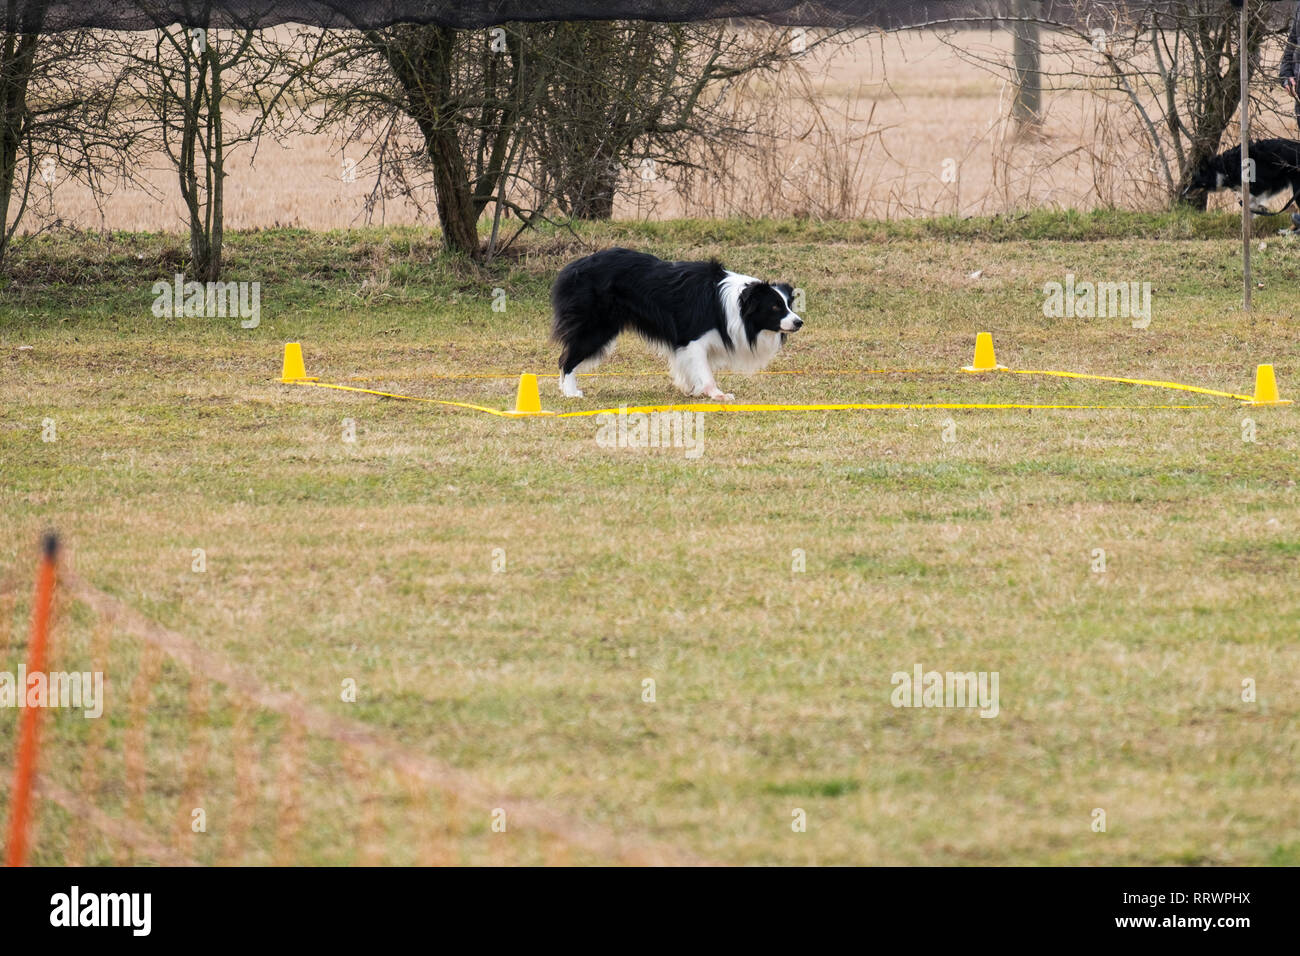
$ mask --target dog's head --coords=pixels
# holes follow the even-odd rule
[[[789,283],[776,283],[756,282],[748,285],[740,296],[740,314],[752,340],[759,332],[768,331],[789,334],[801,328],[803,324],[802,318],[794,313],[792,306],[794,290]]]
[[[1212,192],[1227,187],[1240,187],[1239,169],[1241,164],[1238,158],[1240,154],[1238,147],[1227,152],[1204,159],[1192,174],[1187,185],[1182,194],[1185,197],[1196,192]],[[1234,178],[1229,172],[1235,167],[1238,173]]]

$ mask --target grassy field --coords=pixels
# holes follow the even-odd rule
[[[151,285],[182,268],[177,236],[46,237],[23,248],[0,295],[0,560],[24,593],[35,540],[47,524],[60,528],[77,572],[156,620],[239,662],[252,676],[370,725],[473,774],[493,789],[534,799],[571,818],[722,862],[913,864],[1300,864],[1300,493],[1300,411],[1110,383],[963,373],[976,331],[993,331],[1002,364],[1177,381],[1249,393],[1256,363],[1274,362],[1284,394],[1300,398],[1300,245],[1260,233],[1255,312],[1241,313],[1235,219],[1225,216],[1042,213],[1014,219],[874,223],[686,222],[608,225],[532,238],[519,257],[486,271],[436,257],[437,240],[418,228],[329,233],[276,230],[231,236],[227,279],[261,282],[261,326],[244,330],[235,319],[154,318]],[[807,324],[771,369],[779,374],[721,380],[740,402],[1010,402],[1207,405],[1202,409],[988,410],[707,414],[700,458],[677,449],[601,448],[593,419],[526,420],[277,384],[282,343],[302,341],[310,373],[331,382],[507,407],[519,371],[552,372],[546,289],[562,261],[614,241],[678,259],[717,255],[737,270],[791,281],[805,291]],[[891,674],[924,670],[998,672],[1000,713],[891,707]],[[1082,280],[1151,283],[1153,320],[1045,318],[1043,283]],[[574,409],[675,401],[661,361],[630,340],[601,371],[638,374],[588,378]],[[329,848],[335,820],[326,788],[308,788],[309,860],[348,862]],[[39,859],[60,862],[59,824],[46,821]],[[545,407],[562,407],[554,377],[542,379]],[[338,700],[343,678],[358,680],[358,702]],[[0,740],[12,740],[13,712],[0,712]],[[193,548],[206,549],[207,573],[191,572]],[[16,669],[23,643],[16,640],[0,668]],[[75,781],[75,768],[52,758],[50,772]],[[807,832],[792,832],[793,810],[807,811]],[[57,441],[41,441],[43,420],[54,419]]]

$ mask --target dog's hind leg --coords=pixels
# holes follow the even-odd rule
[[[566,344],[559,363],[561,373],[560,386],[563,395],[567,397],[582,397],[583,393],[577,383],[576,374],[581,371],[588,371],[595,368],[613,352],[616,339],[612,338],[601,340],[594,336],[584,336]]]

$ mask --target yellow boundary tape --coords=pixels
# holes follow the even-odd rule
[[[702,412],[761,412],[784,411],[1008,409],[1020,410],[1098,410],[1189,409],[1222,407],[1216,405],[1023,403],[958,403],[954,402],[904,403],[737,404],[705,403],[627,406],[566,412],[503,410],[471,403],[446,400],[323,382],[305,376],[298,343],[286,344],[284,383],[317,387],[484,412],[499,417],[536,417],[579,418],[615,414],[691,411]],[[986,352],[984,365],[979,365],[980,343],[977,339],[977,367],[966,371],[992,371],[1118,383],[1189,392],[1257,404],[1286,404],[1277,399],[1274,385],[1269,398],[1261,399],[1258,393],[1254,396],[1167,381],[1138,379],[1059,370],[1033,370],[1009,369],[995,364],[990,336],[981,332]],[[769,370],[758,374],[789,375],[920,374],[943,374],[943,370],[907,369],[815,370]],[[539,409],[536,382],[537,377],[556,378],[557,373],[522,376],[519,395],[524,396],[527,383],[530,401],[517,398],[517,408]],[[414,376],[432,379],[490,379],[515,377],[505,373],[451,373]],[[662,374],[658,372],[585,373],[587,377],[630,377]],[[1272,372],[1272,366],[1260,366],[1260,372]],[[377,379],[356,377],[351,381],[373,381]]]
[[[321,382],[304,380],[298,380],[285,384],[290,384],[368,394],[389,398],[410,401],[429,403],[475,410],[503,417],[519,417],[509,412],[469,403],[441,400],[431,398],[407,395]]]
[[[1227,392],[1166,381],[1144,380],[1065,371],[1003,369],[1013,374],[1050,376],[1104,381],[1185,391],[1239,400],[1251,401],[1253,396]]]
[[[1082,410],[1087,409],[1173,409],[1216,408],[1221,406],[1207,405],[1099,405],[1077,404],[981,403],[850,403],[828,404],[734,404],[690,404],[635,406],[561,413],[544,413],[560,418],[596,416],[602,414],[663,412],[668,411],[725,412],[875,410],[1000,409]]]
[[[554,412],[546,411],[523,414],[470,403],[452,401],[308,380],[299,380],[289,384],[359,393],[400,400],[420,402],[480,411],[499,417],[543,417],[566,418],[593,417],[603,414],[669,412],[678,411],[711,412],[833,411],[846,410],[957,410],[962,409],[1071,410],[1202,409],[1223,407],[1209,404],[1193,405],[1070,404],[1006,403],[868,403],[778,404],[702,403],[629,406],[568,412]],[[1155,383],[1087,375],[1079,373],[1034,372],[1025,374],[1048,374],[1155,385],[1226,397],[1239,398],[1233,394],[1174,383]]]
[[[1184,385],[1179,382],[1154,380],[1150,378],[1123,378],[1111,375],[1093,375],[1087,372],[1062,372],[1055,369],[999,368],[988,371],[1009,372],[1013,375],[1042,375],[1060,378],[1086,378],[1090,381],[1112,381],[1127,385],[1146,385],[1159,389],[1173,389],[1221,398],[1234,398],[1244,402],[1250,402],[1253,396],[1204,388],[1199,385]],[[945,369],[925,368],[792,368],[788,369],[766,369],[754,375],[947,375]],[[367,376],[349,376],[346,381],[393,381],[402,378],[427,378],[432,381],[455,380],[462,378],[518,378],[510,372],[467,372],[442,375],[417,375],[381,377]],[[662,371],[649,372],[578,372],[579,378],[632,378],[663,375]],[[388,392],[372,392],[390,398],[404,398],[416,401],[416,397]],[[559,378],[559,372],[537,372],[537,378]],[[1039,406],[1034,408],[1093,408],[1102,406]],[[1183,407],[1202,407],[1198,406],[1163,406],[1145,405],[1140,408]],[[1020,408],[1029,406],[1010,405],[1006,406],[977,406]],[[443,402],[443,405],[464,405],[464,402]],[[426,398],[417,401],[435,402],[440,399]],[[335,385],[330,388],[347,389],[347,385]],[[853,405],[836,407],[886,407]],[[370,392],[370,389],[353,389],[357,392]],[[802,406],[783,407],[813,408],[822,406]],[[467,407],[485,409],[480,406],[472,405]]]

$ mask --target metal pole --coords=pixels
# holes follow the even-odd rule
[[[1240,120],[1242,215],[1243,282],[1243,307],[1245,311],[1251,311],[1251,282],[1250,249],[1252,229],[1252,216],[1250,204],[1250,184],[1249,135],[1248,38],[1249,0],[1241,4],[1239,27]]]

